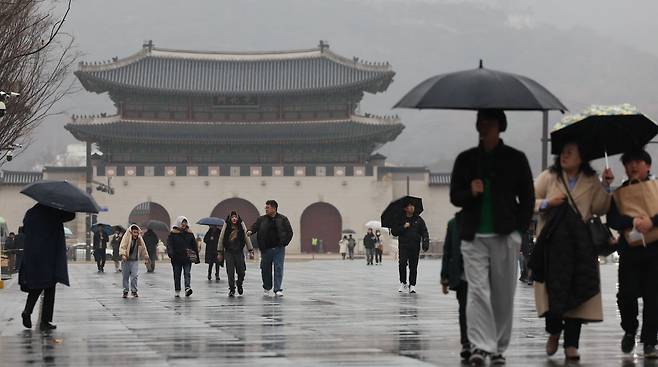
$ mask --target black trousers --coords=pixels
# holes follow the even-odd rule
[[[31,315],[38,300],[42,292],[44,293],[44,298],[42,306],[41,317],[41,323],[47,323],[52,322],[53,318],[54,309],[55,293],[55,286],[45,289],[41,289],[29,290],[24,311],[25,314]]]
[[[643,308],[642,327],[640,337],[641,342],[647,345],[656,345],[658,330],[658,251],[652,248],[637,248],[622,252],[619,262],[618,275],[618,285],[617,302],[621,318],[621,326],[625,333],[635,334],[639,326],[638,317],[639,310],[638,303],[638,298],[643,297]]]
[[[377,248],[375,250],[375,263],[381,263],[382,261],[382,257],[383,251]]]
[[[219,262],[216,262],[208,264],[208,276],[209,278],[212,274],[212,270],[214,265],[215,270],[215,274],[216,278],[219,278],[219,272],[220,264]]]
[[[564,348],[572,347],[579,348],[579,342],[582,326],[582,321],[578,319],[563,318],[560,316],[551,315],[549,312],[545,318],[546,330],[549,334],[554,335],[558,334],[564,331]]]
[[[237,286],[241,287],[244,281],[245,276],[246,266],[244,255],[242,251],[237,252],[235,251],[225,251],[225,263],[229,286],[229,290],[235,290],[236,283],[235,282],[235,276],[237,272]]]
[[[406,273],[407,265],[409,268],[409,285],[415,286],[417,278],[417,268],[419,259],[420,247],[406,246],[399,246],[399,274],[401,283],[407,283],[407,278]]]
[[[459,286],[456,290],[456,297],[458,301],[459,307],[459,315],[460,337],[460,341],[462,345],[470,344],[467,333],[466,310],[467,303],[468,285],[467,281],[461,281]]]

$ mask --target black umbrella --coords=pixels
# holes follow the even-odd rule
[[[205,217],[207,218],[203,218],[196,222],[196,223],[201,225],[216,226],[223,226],[225,222],[223,219],[215,217]]]
[[[414,205],[415,209],[415,214],[420,215],[423,211],[423,206],[422,199],[417,197],[409,196],[405,196],[390,203],[384,211],[381,216],[381,221],[382,227],[391,228],[401,222],[404,216],[404,208],[410,203]]]
[[[600,115],[591,115],[551,132],[551,154],[560,154],[565,144],[572,142],[578,142],[586,151],[582,153],[589,159],[595,159],[611,155],[623,153],[627,151],[644,147],[652,138],[658,134],[658,125],[644,115],[638,114]]]
[[[102,227],[103,225],[103,230],[106,235],[109,236],[113,234],[113,229],[110,225],[102,223],[96,223],[91,226],[91,231],[94,232],[98,232],[101,225]]]
[[[154,231],[163,231],[167,232],[170,230],[169,226],[165,223],[161,221],[157,220],[149,220],[143,224],[148,229],[150,229]]]
[[[115,225],[111,228],[116,232],[125,233],[126,231],[124,227],[120,225]]]
[[[29,185],[22,190],[21,193],[32,198],[43,205],[70,212],[75,212],[98,213],[101,208],[91,196],[77,187],[65,181],[40,181]]]
[[[394,107],[424,109],[444,109],[467,110],[493,109],[531,111],[538,111],[559,110],[563,112],[567,109],[556,97],[540,84],[529,78],[519,75],[484,68],[480,60],[480,68],[438,75],[430,78],[419,84],[406,94]]]

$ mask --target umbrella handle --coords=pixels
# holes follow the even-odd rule
[[[608,158],[607,150],[608,149],[604,150],[605,164],[606,169],[610,168]]]

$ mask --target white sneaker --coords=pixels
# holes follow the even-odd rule
[[[415,286],[411,285],[409,288],[409,293],[414,293],[415,295],[416,291]]]
[[[264,290],[263,295],[265,297],[272,297],[272,294],[270,290]]]
[[[280,291],[275,292],[275,296],[278,297],[283,297],[283,291],[279,290]]]
[[[401,293],[407,290],[408,288],[407,284],[405,283],[401,283],[400,288],[399,286],[398,292]]]

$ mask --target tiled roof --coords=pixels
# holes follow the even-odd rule
[[[150,143],[237,144],[285,144],[298,142],[309,143],[337,143],[366,140],[382,144],[393,140],[405,129],[397,117],[372,117],[352,116],[348,119],[292,122],[288,121],[274,122],[196,122],[125,120],[116,115],[108,117],[100,117],[89,120],[78,120],[65,126],[77,139],[85,141],[116,141]]]
[[[43,180],[43,172],[23,171],[5,171],[0,171],[0,184],[7,185],[26,185],[35,182]]]
[[[76,75],[87,90],[99,93],[114,89],[124,88],[155,92],[202,94],[254,94],[299,93],[350,88],[360,89],[372,93],[381,92],[387,89],[395,73],[387,62],[378,64],[344,58],[332,52],[326,47],[300,51],[255,53],[233,53],[185,51],[154,48],[146,45],[141,51],[125,59],[115,58],[111,61],[103,63],[81,63]]]
[[[429,184],[432,185],[450,185],[451,179],[451,173],[430,173],[430,180]]]

